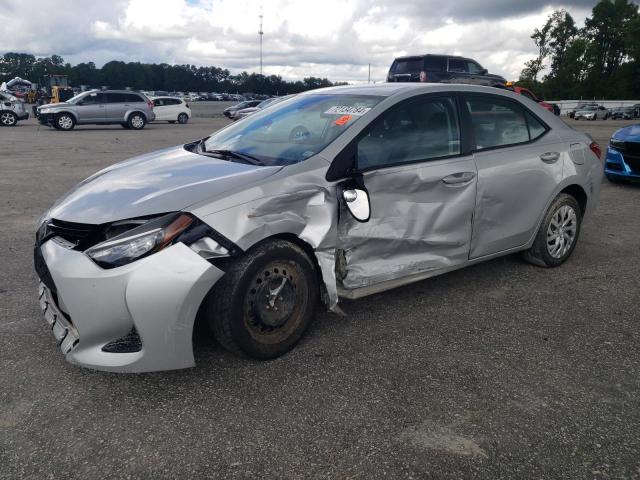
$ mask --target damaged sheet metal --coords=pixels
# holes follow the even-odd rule
[[[365,173],[363,179],[371,200],[371,218],[366,222],[357,222],[342,204],[337,238],[340,256],[345,256],[338,264],[341,277],[341,288],[351,290],[365,287],[426,271],[449,268],[467,260],[471,237],[473,213],[476,193],[475,180],[450,186],[441,180],[453,172],[467,171],[475,175],[476,167],[471,156],[452,162],[434,162],[408,165]]]
[[[230,194],[215,205],[223,209],[213,212],[207,211],[207,206],[192,208],[193,213],[210,225],[215,225],[216,230],[245,250],[259,242],[274,236],[295,235],[312,249],[321,272],[326,292],[326,304],[331,311],[341,313],[337,306],[338,298],[335,271],[335,252],[336,246],[338,205],[335,186],[328,185],[324,178],[328,162],[319,156],[306,162],[288,167],[286,174],[278,173],[268,181],[256,185],[249,189]]]

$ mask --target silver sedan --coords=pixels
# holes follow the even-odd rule
[[[521,251],[525,260],[542,267],[557,267],[567,260],[575,249],[582,223],[596,207],[603,176],[600,146],[524,96],[488,87],[455,85],[394,83],[381,85],[337,87],[303,93],[230,125],[202,140],[137,157],[100,171],[74,188],[44,214],[36,229],[35,262],[40,281],[40,304],[65,357],[75,364],[102,370],[135,372],[193,367],[192,335],[197,321],[208,325],[225,349],[250,357],[267,360],[286,353],[300,340],[320,304],[339,313],[339,298],[358,298],[507,254]]]

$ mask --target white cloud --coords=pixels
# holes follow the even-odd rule
[[[546,0],[464,0],[444,3],[435,0],[326,0],[315,2],[292,0],[112,0],[105,2],[66,0],[64,10],[55,0],[30,0],[30,15],[24,15],[24,2],[17,0],[3,0],[0,23],[11,35],[2,37],[4,51],[21,51],[42,55],[59,54],[70,62],[93,61],[99,65],[110,60],[185,63],[221,66],[237,73],[242,70],[257,71],[259,67],[259,11],[263,5],[263,41],[264,73],[281,75],[290,80],[310,76],[327,77],[335,81],[366,81],[369,63],[374,80],[382,81],[394,56],[416,53],[453,53],[473,57],[491,71],[515,79],[526,61],[535,55],[535,46],[530,38],[533,28],[540,27],[550,12],[564,3],[577,21],[581,23],[596,0],[571,0],[550,6]]]

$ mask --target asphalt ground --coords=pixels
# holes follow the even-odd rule
[[[573,257],[559,269],[546,270],[524,263],[516,254],[363,299],[343,302],[346,319],[321,311],[302,343],[290,353],[269,363],[239,359],[204,338],[198,350],[197,367],[188,370],[133,375],[109,374],[67,365],[44,321],[37,302],[37,279],[31,263],[35,220],[65,191],[97,170],[131,156],[206,136],[227,122],[204,104],[193,107],[200,112],[189,125],[154,124],[139,133],[115,127],[84,126],[68,133],[40,127],[32,119],[0,133],[0,479],[159,478],[640,478],[640,337],[638,328],[640,285],[640,186],[604,184],[598,213],[584,227]],[[591,133],[604,147],[612,132],[628,121],[572,122]]]

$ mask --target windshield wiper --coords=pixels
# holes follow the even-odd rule
[[[206,153],[215,154],[223,156],[230,157],[244,161],[246,163],[254,165],[265,166],[264,162],[258,158],[249,154],[239,152],[230,150],[222,149],[216,149],[210,150],[202,149]]]

